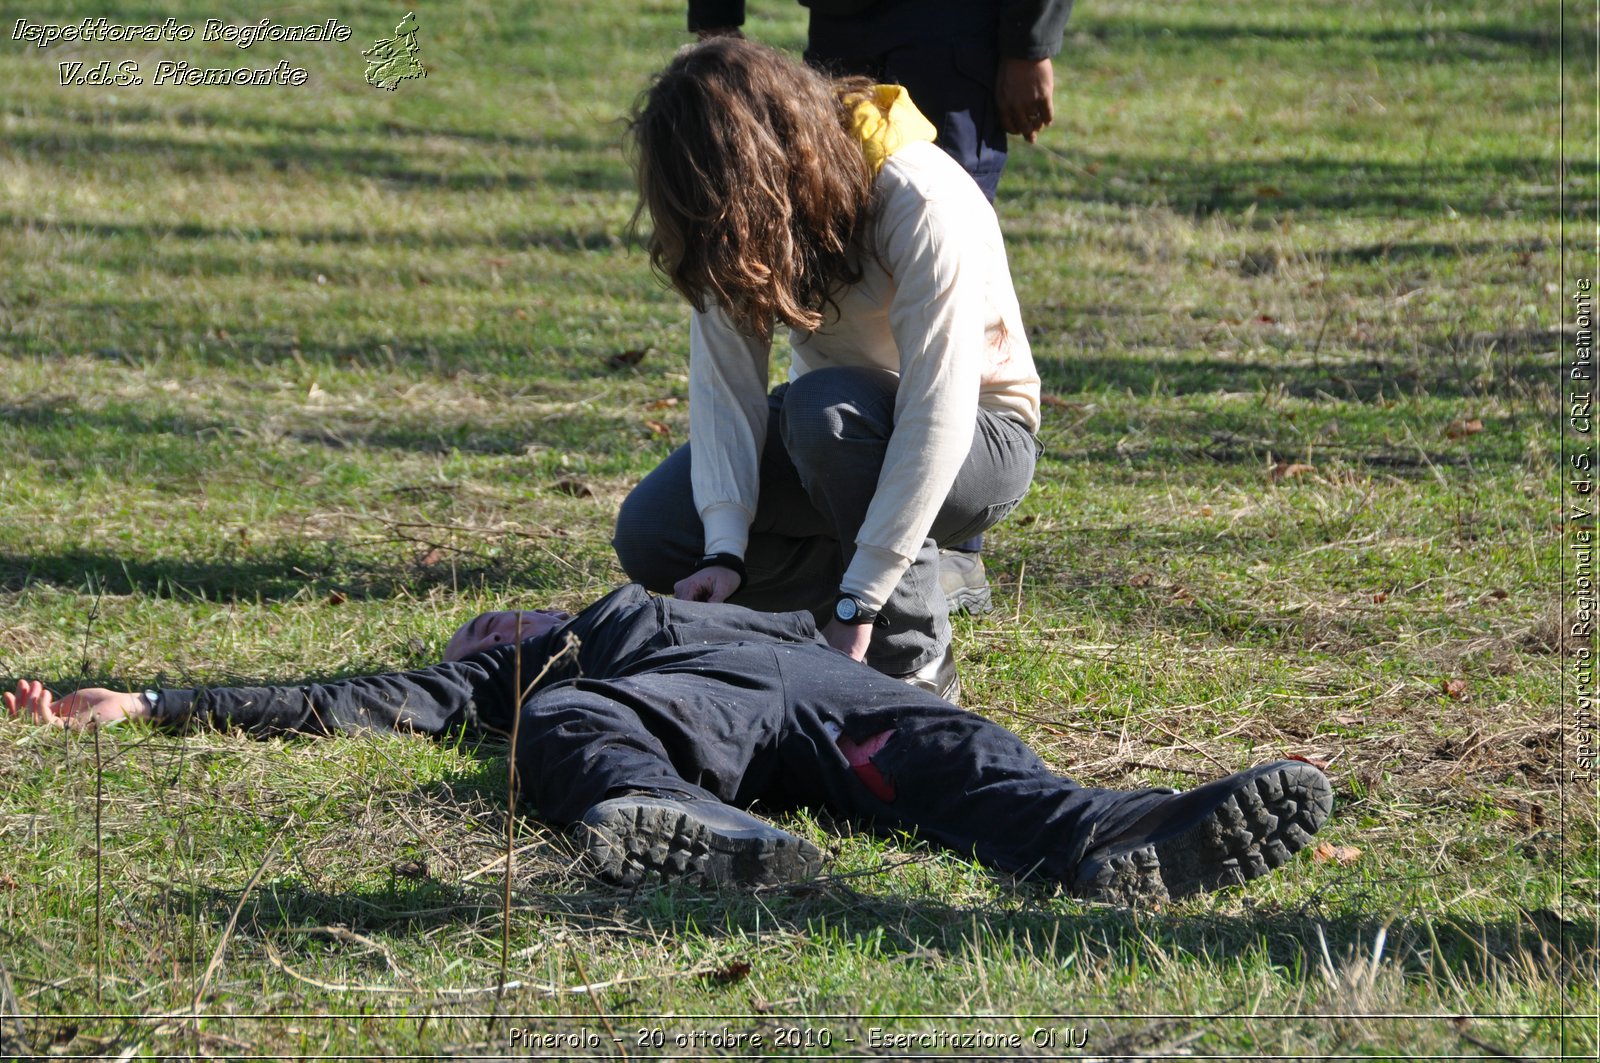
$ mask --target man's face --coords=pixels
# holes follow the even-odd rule
[[[456,661],[499,645],[516,641],[519,637],[524,640],[541,635],[557,627],[571,617],[559,609],[534,611],[498,611],[481,614],[460,627],[448,642],[444,652],[444,661]]]

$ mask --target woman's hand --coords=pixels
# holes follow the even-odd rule
[[[85,688],[66,695],[59,700],[38,681],[19,680],[15,692],[6,692],[1,696],[9,717],[27,719],[38,724],[45,724],[81,730],[97,726],[119,723],[127,719],[141,719],[149,716],[149,707],[144,698],[138,694],[117,692],[101,688]]]
[[[873,624],[845,624],[834,618],[826,624],[820,633],[829,645],[858,661],[864,661],[871,639]]]
[[[737,591],[742,581],[739,575],[731,569],[723,566],[714,565],[698,570],[674,585],[674,596],[680,600],[716,603],[724,602]]]

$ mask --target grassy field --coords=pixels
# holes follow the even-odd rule
[[[1075,13],[1057,73],[1057,125],[1012,158],[999,208],[1048,402],[1036,489],[988,545],[999,609],[956,626],[967,703],[1023,734],[1057,769],[1099,786],[1176,785],[1288,754],[1328,763],[1339,804],[1326,836],[1343,859],[1301,859],[1252,887],[1139,913],[1088,905],[907,839],[870,837],[826,818],[783,821],[833,852],[832,874],[813,886],[754,894],[593,888],[562,833],[519,817],[502,996],[506,750],[495,742],[182,740],[133,726],[86,738],[0,722],[0,1052],[135,1058],[240,1055],[1016,1055],[1048,1058],[1595,1056],[1597,855],[1594,783],[1576,783],[1562,724],[1560,371],[1572,277],[1594,275],[1594,10],[1579,4],[1099,0]],[[685,34],[673,1],[464,5],[418,13],[425,77],[387,93],[364,85],[361,52],[406,10],[346,1],[272,14],[278,23],[342,19],[348,43],[26,44],[8,20],[58,24],[109,13],[88,3],[9,3],[0,69],[0,679],[131,688],[334,677],[432,662],[450,629],[486,606],[581,605],[621,580],[607,541],[620,498],[686,434],[686,314],[624,234],[634,200],[617,116]],[[305,67],[303,87],[60,86],[58,62],[118,62]],[[750,32],[791,49],[803,43],[803,8],[764,0]],[[201,27],[222,10],[149,0],[117,16]],[[989,1037],[989,1048],[940,1047],[949,1031]]]

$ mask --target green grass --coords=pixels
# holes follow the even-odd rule
[[[1361,851],[1353,863],[1298,861],[1253,886],[1140,914],[1086,905],[903,838],[873,838],[823,816],[784,821],[834,852],[832,876],[809,888],[748,895],[680,887],[616,894],[583,880],[566,839],[531,817],[518,820],[507,994],[496,996],[502,926],[505,752],[496,742],[179,740],[133,727],[91,738],[0,727],[0,1052],[131,1056],[486,1054],[513,1051],[513,1029],[567,1034],[612,1055],[776,1053],[908,1052],[878,1037],[956,1030],[1021,1039],[1016,1055],[1589,1056],[1596,1050],[1595,787],[1577,781],[1562,723],[1560,376],[1571,277],[1594,274],[1593,13],[1553,3],[1172,4],[1111,0],[1076,11],[1057,71],[1057,126],[1013,155],[999,208],[1046,393],[1045,456],[1033,494],[988,540],[998,610],[956,625],[967,701],[1028,738],[1055,768],[1098,786],[1175,785],[1290,753],[1329,762],[1339,802],[1326,839]],[[348,2],[314,12],[352,26],[349,44],[0,47],[0,678],[138,686],[333,677],[431,662],[454,625],[489,605],[582,605],[621,579],[606,540],[622,495],[687,433],[684,310],[624,235],[634,200],[617,121],[647,77],[684,38],[679,4],[476,5],[420,15],[426,78],[383,93],[362,85],[360,51],[404,12]],[[88,58],[308,67],[305,89],[59,88],[54,63]],[[804,10],[775,0],[757,10],[751,32],[792,49],[803,42]],[[20,5],[7,17],[57,23],[106,12],[90,5]],[[155,1],[118,17],[198,23],[218,12]],[[644,347],[638,367],[616,372],[607,358]]]

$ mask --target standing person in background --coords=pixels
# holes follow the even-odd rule
[[[679,598],[832,614],[821,633],[832,646],[885,672],[951,697],[956,681],[945,595],[940,585],[938,544],[964,541],[1005,517],[1027,492],[1038,453],[1039,387],[995,215],[966,173],[932,143],[935,131],[900,89],[855,79],[837,83],[763,45],[720,36],[682,50],[647,90],[631,124],[643,212],[654,222],[649,241],[653,265],[692,305],[689,377],[691,440],[642,481],[620,508],[614,545],[629,578]],[[771,342],[779,324],[788,325],[793,357],[790,381],[767,394]]]
[[[801,0],[810,11],[806,62],[832,75],[853,75],[905,87],[916,106],[937,127],[936,143],[962,165],[993,204],[1007,157],[1007,134],[1021,136],[1031,143],[1054,120],[1052,58],[1060,51],[1073,0]],[[983,612],[989,608],[991,595],[981,558],[982,536],[941,551],[941,582],[951,611]],[[703,37],[738,33],[745,19],[745,0],[688,0],[688,29]]]

